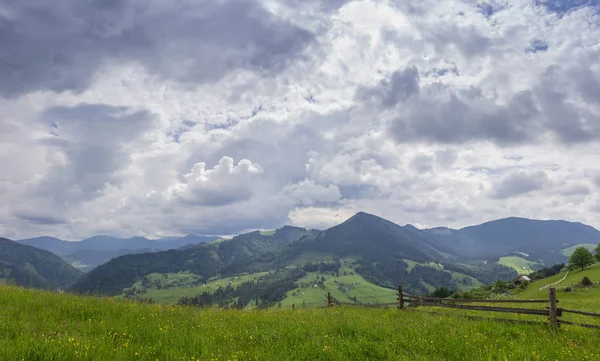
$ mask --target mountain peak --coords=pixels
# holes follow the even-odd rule
[[[359,212],[358,212],[354,215],[348,219],[348,221],[352,220],[369,219],[379,219],[384,220],[384,219],[375,215],[361,211]]]
[[[390,221],[379,216],[364,212],[357,212],[357,213],[345,221],[338,225],[351,224],[357,223],[380,224],[392,224],[396,226],[396,224]]]

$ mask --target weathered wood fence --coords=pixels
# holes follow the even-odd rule
[[[404,293],[402,285],[398,285],[398,292],[397,305],[398,309],[413,309],[426,306],[477,311],[522,314],[543,316],[547,317],[547,321],[541,321],[519,320],[502,318],[471,316],[452,314],[452,316],[464,317],[471,319],[488,319],[507,322],[531,324],[548,324],[555,327],[560,327],[561,324],[575,325],[589,328],[600,329],[600,326],[582,323],[576,323],[561,319],[563,313],[570,313],[593,317],[600,317],[600,313],[587,312],[562,308],[558,307],[559,300],[556,299],[556,288],[549,288],[548,295],[548,299],[525,300],[507,299],[470,299],[442,298],[418,296],[414,296]],[[491,304],[547,304],[546,309],[537,309],[483,305],[466,305],[467,303],[472,304],[480,303]],[[372,306],[386,306],[391,304],[380,304]],[[439,314],[439,312],[423,311],[418,311]]]

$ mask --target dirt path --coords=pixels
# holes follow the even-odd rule
[[[560,283],[566,279],[569,273],[569,271],[567,271],[566,275],[560,280],[556,282],[549,284],[538,289],[540,290],[537,291],[541,291],[551,286],[552,286],[556,285]]]

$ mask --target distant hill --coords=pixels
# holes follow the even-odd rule
[[[72,291],[90,293],[98,292],[114,295],[121,293],[123,289],[131,285],[139,279],[151,273],[167,273],[189,271],[206,279],[213,277],[224,271],[233,272],[237,269],[246,269],[261,261],[257,260],[251,264],[247,261],[279,249],[304,236],[317,232],[301,228],[286,226],[270,234],[264,234],[259,231],[239,235],[229,240],[205,243],[188,249],[129,255],[118,257],[94,269],[80,278],[71,288]]]
[[[210,237],[190,235],[159,240],[151,240],[141,237],[122,238],[100,235],[81,240],[83,241],[70,242],[51,237],[40,237],[28,239],[18,240],[18,243],[31,246],[49,251],[59,256],[71,264],[84,271],[87,271],[116,257],[127,254],[159,251],[171,249],[176,249],[186,245],[194,245],[214,240],[217,237]]]
[[[465,258],[478,259],[483,259],[491,257],[499,257],[517,252],[529,254],[535,260],[540,259],[548,264],[566,260],[560,250],[579,244],[600,244],[600,231],[592,227],[581,223],[558,220],[537,220],[512,217],[488,222],[478,225],[467,227],[457,230],[446,228],[436,228],[422,231],[437,244],[442,244],[455,254]]]
[[[457,289],[464,289],[516,277],[526,263],[531,269],[566,261],[565,249],[581,243],[596,244],[600,242],[600,232],[592,227],[577,223],[562,221],[544,221],[521,218],[508,218],[459,229],[441,227],[422,230],[411,225],[401,226],[374,215],[360,212],[340,224],[322,231],[287,226],[273,231],[257,231],[239,235],[230,239],[218,239],[208,243],[204,237],[192,236],[154,241],[139,237],[125,239],[103,236],[92,237],[77,244],[96,248],[93,252],[81,249],[69,254],[74,256],[70,261],[98,262],[110,256],[118,256],[81,277],[70,289],[75,292],[138,295],[150,287],[198,287],[215,280],[245,275],[244,279],[263,283],[240,284],[246,301],[253,296],[251,289],[262,288],[262,305],[279,300],[290,292],[306,292],[297,288],[296,282],[319,285],[318,275],[326,273],[335,279],[348,298],[354,283],[369,283],[385,289],[393,289],[399,284],[403,284],[407,293],[426,294],[441,286]],[[230,289],[226,295],[221,295],[220,302],[242,295]],[[112,250],[119,246],[142,247],[149,244],[153,246],[136,250]],[[178,249],[163,251],[154,246],[165,244]],[[47,243],[62,248],[62,243],[52,240]],[[273,290],[272,297],[266,297]]]
[[[420,233],[400,226],[382,218],[363,212],[359,212],[344,222],[319,233],[311,239],[295,244],[292,252],[320,252],[333,254],[337,256],[352,256],[372,260],[378,260],[382,257],[389,258],[406,258],[420,262],[437,261],[445,258],[440,252],[431,245],[431,241]]]
[[[68,264],[59,257],[48,251],[21,244],[5,238],[0,238],[0,281],[7,283],[11,283],[23,286],[30,286],[38,288],[54,289],[63,288],[74,282],[81,272]]]
[[[171,251],[119,257],[93,270],[78,281],[72,289],[78,292],[101,292],[116,295],[146,276],[152,274],[171,274],[181,272],[191,272],[196,285],[215,277],[230,276],[243,273],[280,272],[299,266],[306,271],[317,269],[332,272],[339,271],[342,259],[369,282],[382,287],[395,288],[398,283],[403,283],[408,292],[424,294],[436,286],[460,286],[495,281],[497,277],[509,278],[516,276],[515,270],[495,264],[474,263],[467,265],[454,262],[457,256],[437,250],[433,245],[436,241],[431,239],[414,227],[403,227],[382,218],[361,212],[335,227],[323,231],[309,230],[293,227],[284,227],[271,234],[257,231],[237,236],[230,240],[224,240]],[[272,279],[279,287],[293,287],[293,279],[303,278],[303,272],[290,271],[284,279]],[[330,263],[324,265],[317,263],[319,259]]]
[[[461,256],[449,252],[450,248],[442,244],[438,246],[438,240],[410,225],[403,227],[375,215],[360,212],[340,224],[294,243],[280,251],[279,257],[283,263],[277,266],[289,265],[296,259],[310,260],[311,255],[329,255],[331,259],[353,258],[358,273],[368,281],[376,285],[389,288],[394,288],[401,283],[409,293],[423,294],[436,287],[442,286],[461,288],[464,282],[477,283],[494,281],[498,278],[509,278],[517,275],[514,271],[501,265],[478,262],[467,264],[459,262]]]
[[[73,242],[68,242],[61,239],[45,236],[33,238],[18,240],[16,242],[21,244],[30,246],[49,251],[57,255],[62,256],[72,252],[77,249],[77,245]]]

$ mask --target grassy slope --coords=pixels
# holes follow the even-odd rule
[[[515,269],[519,275],[528,274],[532,273],[534,271],[533,267],[537,265],[537,263],[525,259],[521,257],[515,256],[508,256],[504,257],[501,257],[497,263]]]
[[[242,283],[260,277],[268,272],[257,273],[248,275],[241,275],[237,277],[231,277],[216,279],[206,283],[206,288],[201,285],[190,285],[196,281],[198,277],[188,272],[173,274],[166,274],[166,285],[170,282],[179,282],[184,286],[178,287],[173,287],[160,289],[150,288],[142,296],[151,298],[156,302],[163,304],[176,304],[180,297],[184,296],[189,297],[193,297],[200,293],[214,291],[220,287],[224,287],[230,282],[235,287]],[[164,275],[155,273],[147,276],[151,281],[156,280],[165,281]],[[137,281],[134,287],[141,288],[141,281]]]
[[[570,272],[566,279],[555,287],[560,291],[560,287],[569,286],[578,283],[586,276],[593,282],[600,282],[600,264],[598,263],[583,270],[575,270]],[[540,298],[540,295],[546,295],[547,290],[539,291],[539,288],[556,282],[560,280],[565,276],[565,272],[561,272],[561,273],[551,277],[535,281],[530,284],[527,289],[515,295],[519,298],[528,299]],[[598,301],[600,310],[600,298]]]
[[[287,293],[286,299],[281,302],[283,307],[290,307],[293,303],[298,307],[319,307],[327,305],[327,293],[330,292],[332,297],[341,302],[346,303],[355,303],[350,297],[355,297],[361,303],[385,303],[394,302],[397,296],[396,291],[389,289],[377,286],[365,280],[352,269],[341,267],[339,277],[329,275],[325,275],[324,287],[314,287],[317,282],[317,277],[321,278],[322,274],[312,273],[307,273],[307,275],[298,281],[298,288]],[[347,274],[343,275],[344,270]]]
[[[479,287],[483,285],[480,281],[468,275],[458,272],[452,271],[448,271],[452,274],[452,278],[456,283],[456,288],[461,291],[465,291],[474,288]],[[431,267],[440,270],[444,269],[443,265],[434,262],[430,262],[422,263],[406,259],[402,260],[408,265],[407,269],[410,273],[414,269],[416,265]],[[434,291],[436,287],[427,283],[423,282],[426,288],[430,291]],[[467,280],[467,282],[460,282],[464,280]]]
[[[325,306],[327,292],[331,292],[332,296],[340,302],[349,303],[355,303],[353,299],[355,296],[359,303],[385,303],[394,302],[396,298],[396,291],[378,286],[368,282],[355,271],[352,258],[342,259],[342,265],[338,277],[331,273],[324,274],[310,273],[298,281],[299,287],[287,293],[287,298],[282,301],[282,306],[289,307],[293,304],[299,307],[304,307]],[[156,302],[163,304],[176,304],[181,296],[192,297],[206,291],[214,291],[220,286],[225,287],[229,281],[234,287],[244,282],[258,278],[267,272],[242,275],[237,278],[231,277],[216,279],[206,283],[207,288],[197,284],[198,277],[186,272],[174,274],[151,274],[146,277],[152,282],[157,281],[161,283],[163,289],[157,289],[153,286],[140,296],[151,298]],[[481,286],[481,282],[470,276],[457,272],[450,272],[459,290],[466,290]],[[329,261],[333,259],[331,255],[314,253],[309,255],[305,255],[294,263],[299,265],[311,261]],[[406,260],[411,270],[418,264],[439,269],[443,269],[442,265],[431,262],[422,263]],[[325,276],[324,287],[315,288],[314,286],[317,282],[317,277]],[[132,286],[138,289],[142,289],[142,282],[138,281]],[[435,290],[435,286],[423,283],[431,291]]]
[[[576,248],[582,246],[586,247],[588,249],[593,252],[597,246],[596,244],[580,244],[561,250],[561,254],[562,254],[567,257],[570,257]]]
[[[557,298],[559,301],[559,307],[567,309],[596,312],[600,309],[600,285],[589,287],[575,287],[573,292],[565,292],[564,287],[579,283],[584,276],[586,276],[596,283],[600,283],[600,263],[593,266],[582,271],[578,270],[570,272],[566,279],[559,284],[555,286],[557,290]],[[515,295],[518,299],[547,299],[548,293],[547,289],[539,291],[539,288],[558,281],[564,277],[565,272],[559,274],[545,279],[532,282],[527,289]],[[576,322],[600,325],[600,318],[595,318],[564,313],[563,319]]]
[[[336,307],[332,309],[312,309],[292,311],[288,309],[264,311],[209,310],[119,302],[111,299],[85,297],[0,286],[0,360],[134,360],[349,360],[591,360],[600,358],[600,332],[575,327],[557,332],[545,326],[519,325],[443,317],[393,309],[366,309],[351,307]]]

